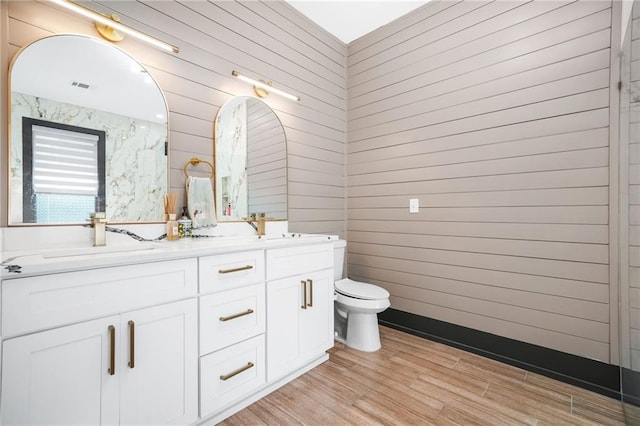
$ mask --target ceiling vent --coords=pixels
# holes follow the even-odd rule
[[[72,84],[72,86],[73,86],[84,89],[87,89],[91,86],[88,84],[77,82],[74,81]]]

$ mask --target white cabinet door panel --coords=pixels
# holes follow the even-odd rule
[[[115,316],[8,340],[3,343],[3,367],[1,408],[3,425],[50,424],[81,425],[96,424],[118,424],[118,397],[120,372],[118,366],[118,350],[115,351],[115,374],[110,375],[108,371],[111,361],[111,342],[109,326],[113,326],[114,342],[118,344],[119,333],[118,329],[119,317]]]
[[[121,346],[122,372],[120,400],[120,420],[122,424],[164,425],[169,424],[188,424],[194,422],[197,418],[197,303],[195,299],[183,301],[127,313],[121,315],[121,331],[123,344]]]
[[[301,288],[302,284],[301,280],[290,278],[267,283],[267,301],[268,305],[267,316],[267,380],[272,381],[286,374],[298,365],[301,355],[299,342],[300,326],[299,314],[303,303]]]
[[[300,336],[303,359],[310,359],[324,352],[333,346],[334,341],[333,312],[333,270],[326,270],[304,275],[307,281],[307,289],[309,301],[312,297],[312,306],[308,306],[301,314],[301,332]]]

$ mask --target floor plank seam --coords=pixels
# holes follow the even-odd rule
[[[481,396],[483,397],[481,398],[485,398],[485,397],[490,385],[490,383],[487,383],[483,392]]]

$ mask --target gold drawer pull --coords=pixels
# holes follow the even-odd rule
[[[128,322],[129,329],[130,345],[130,349],[128,366],[132,369],[135,367],[135,325],[134,321],[130,320]]]
[[[231,320],[248,315],[249,315],[255,312],[251,309],[248,309],[244,312],[238,313],[224,317],[220,317],[219,319],[221,322],[225,322]]]
[[[246,266],[229,269],[224,269],[226,270],[221,269],[218,271],[220,275],[221,274],[225,274],[237,272],[245,270],[249,270],[254,268],[253,267],[252,265],[246,265]]]
[[[222,381],[225,381],[249,369],[255,366],[252,362],[248,362],[247,365],[244,366],[230,373],[223,375],[219,376]]]
[[[310,300],[307,306],[312,307],[313,307],[313,281],[310,279],[306,280],[308,281],[310,290],[309,292],[310,294]]]
[[[110,364],[108,370],[108,374],[111,375],[115,375],[115,343],[116,345],[115,338],[115,328],[113,325],[109,325],[108,328],[110,344]]]

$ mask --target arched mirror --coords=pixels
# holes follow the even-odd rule
[[[265,213],[268,218],[286,220],[287,216],[287,153],[285,133],[281,123],[274,111],[266,104],[260,100],[252,97],[234,97],[221,107],[215,120],[215,188],[217,217],[219,221],[235,221],[245,219],[253,213]]]
[[[16,55],[10,70],[10,88],[9,225],[36,224],[85,223],[91,211],[105,211],[109,222],[136,222],[161,221],[163,217],[163,194],[167,192],[168,176],[168,127],[167,122],[168,110],[164,96],[156,82],[141,64],[122,50],[102,40],[80,35],[56,35],[41,39],[27,46]]]

